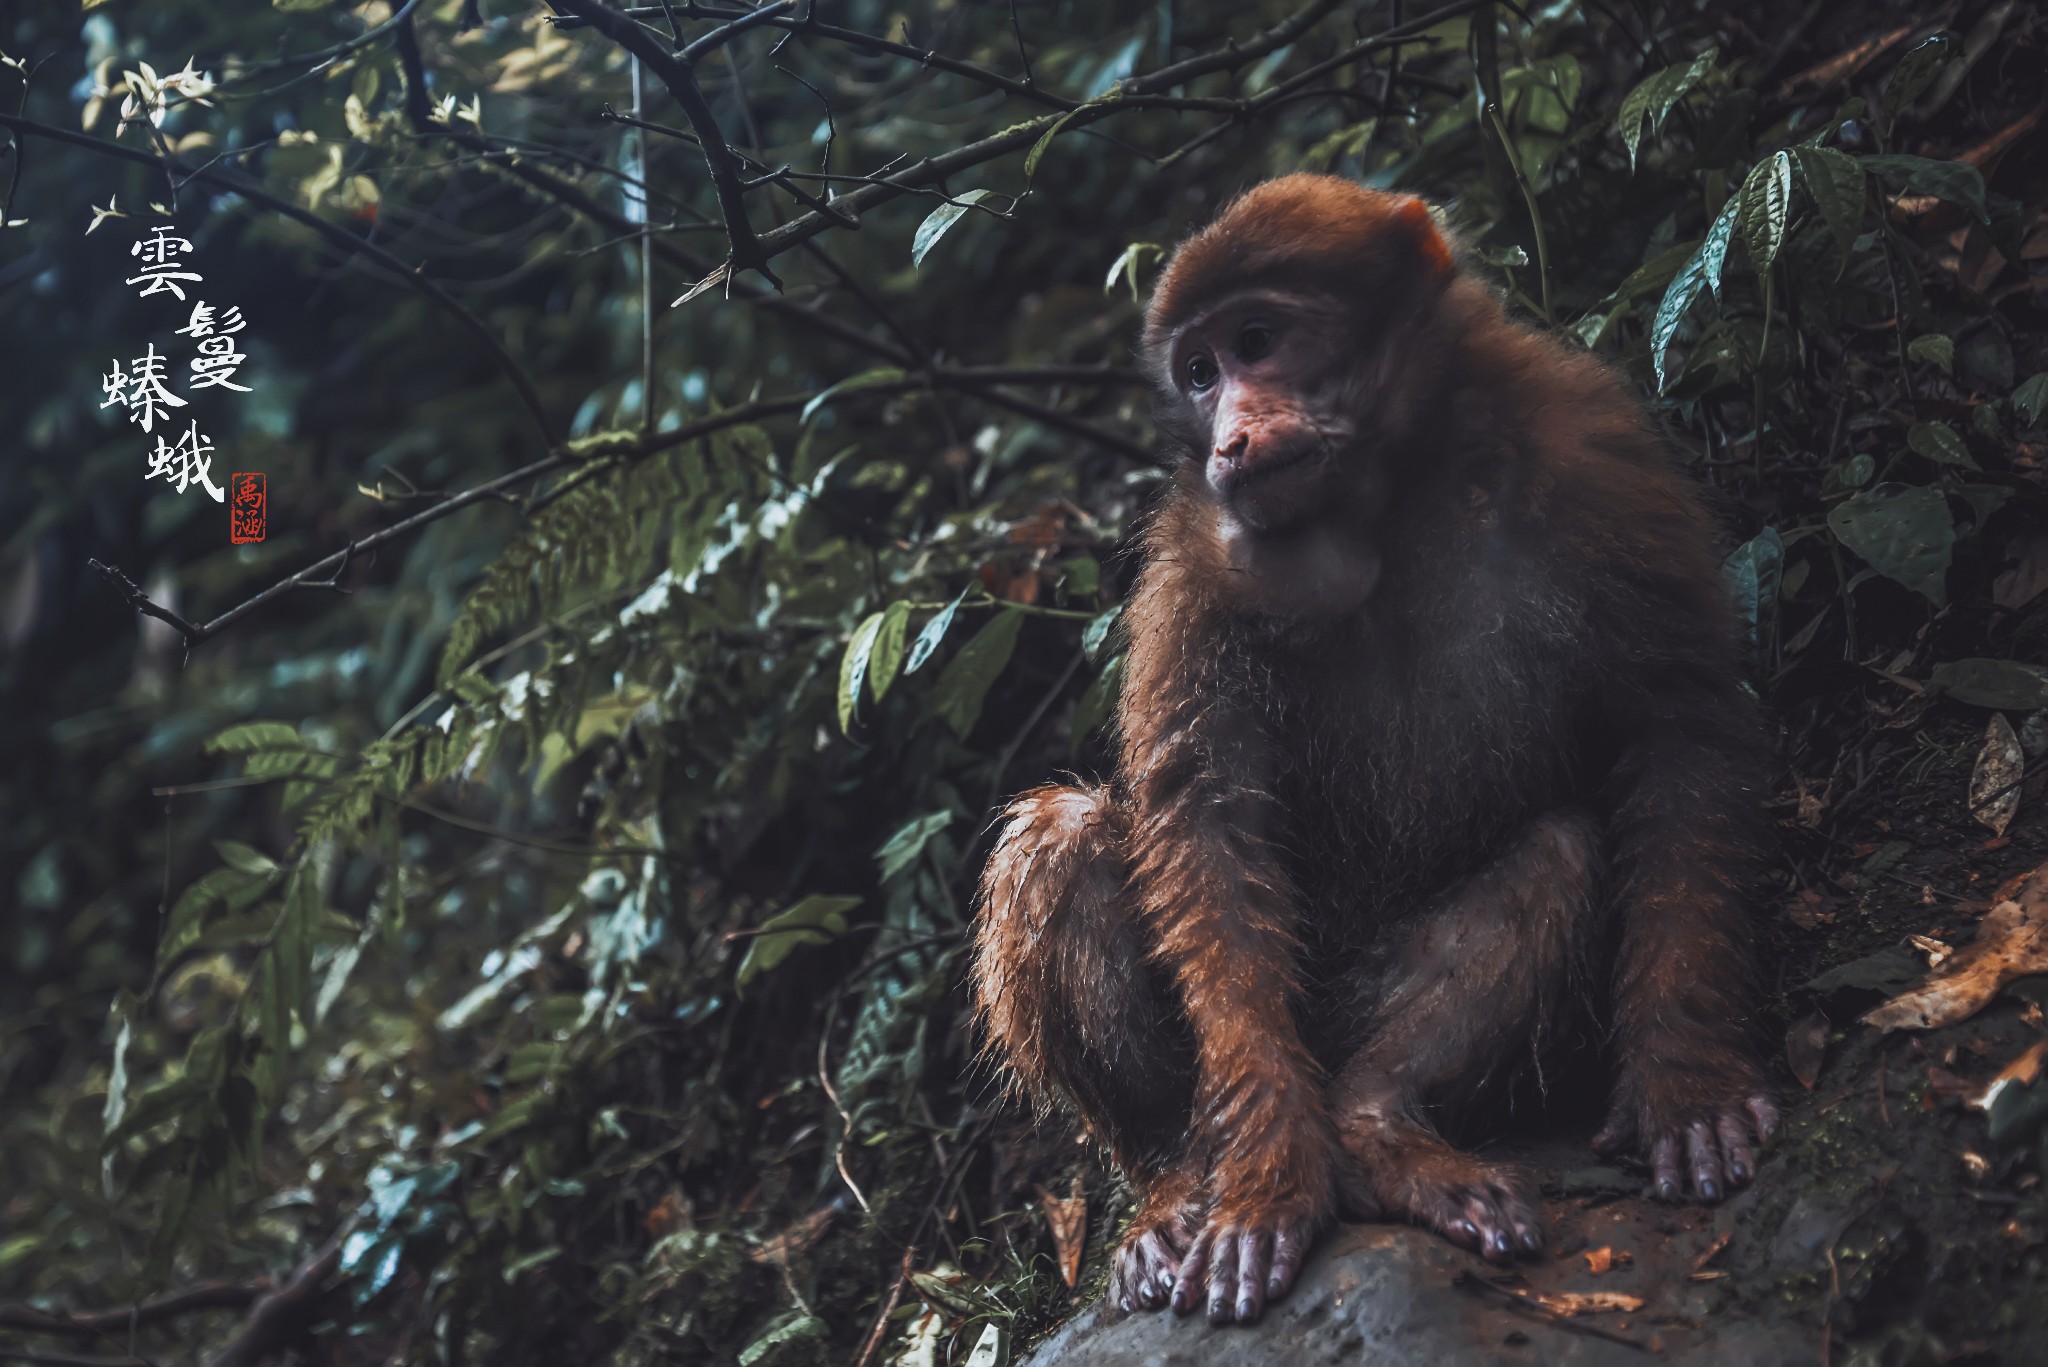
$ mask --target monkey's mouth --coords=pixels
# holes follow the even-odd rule
[[[1278,451],[1262,460],[1234,465],[1222,473],[1217,492],[1251,531],[1262,532],[1280,531],[1311,515],[1319,504],[1330,454],[1322,443],[1305,443]]]

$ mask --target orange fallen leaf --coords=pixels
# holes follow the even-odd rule
[[[1989,1114],[1998,1096],[2008,1087],[2015,1084],[2031,1087],[2042,1074],[2044,1061],[2048,1061],[2048,1039],[2036,1042],[1986,1083],[1982,1089],[1970,1099],[1970,1104]]]
[[[1616,1292],[1515,1292],[1522,1298],[1538,1304],[1556,1314],[1567,1316],[1598,1313],[1631,1312],[1640,1309],[1646,1303],[1642,1297]]]
[[[1073,1288],[1077,1284],[1083,1250],[1086,1224],[1086,1200],[1078,1177],[1073,1180],[1069,1197],[1064,1200],[1054,1196],[1041,1184],[1036,1190],[1047,1217],[1062,1277],[1068,1287]]]
[[[1732,1231],[1723,1231],[1694,1261],[1692,1270],[1696,1277],[1727,1248],[1732,1239]]]
[[[2012,981],[2025,975],[2048,972],[2048,865],[2042,865],[2014,883],[1980,923],[1975,939],[1954,951],[1930,979],[1869,1011],[1861,1019],[1884,1030],[1927,1029],[1950,1025],[1974,1015]]]
[[[1582,1255],[1586,1262],[1589,1273],[1596,1276],[1603,1275],[1613,1268],[1615,1260],[1614,1250],[1609,1246],[1603,1246],[1597,1249],[1586,1251]]]

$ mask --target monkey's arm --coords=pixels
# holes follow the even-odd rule
[[[1284,1294],[1332,1207],[1333,1139],[1316,1066],[1294,1026],[1296,899],[1273,848],[1280,813],[1265,785],[1273,760],[1254,720],[1232,706],[1210,675],[1216,652],[1193,649],[1181,617],[1142,598],[1133,611],[1132,647],[1120,715],[1134,892],[1159,959],[1171,970],[1195,1038],[1197,1075],[1191,1141],[1210,1155],[1209,1214],[1180,1268],[1172,1301],[1184,1313],[1206,1295],[1211,1321],[1256,1319],[1268,1297]]]
[[[1752,924],[1746,892],[1764,846],[1754,710],[1732,681],[1708,682],[1668,679],[1630,709],[1624,747],[1609,782],[1609,824],[1614,847],[1619,938],[1614,995],[1620,1072],[1608,1123],[1593,1143],[1603,1150],[1638,1143],[1649,1157],[1656,1194],[1675,1200],[1685,1168],[1695,1194],[1710,1201],[1749,1181],[1756,1168],[1749,1137],[1766,1138],[1778,1124],[1750,1037],[1754,1003]]]

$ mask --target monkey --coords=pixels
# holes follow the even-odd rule
[[[1761,803],[1765,734],[1712,550],[1712,519],[1620,377],[1592,355],[1511,319],[1493,289],[1464,270],[1423,200],[1300,173],[1254,186],[1174,251],[1148,303],[1140,346],[1170,477],[1139,538],[1142,562],[1119,624],[1126,655],[1109,782],[1036,787],[1008,805],[978,890],[970,986],[989,1051],[1035,1102],[1071,1107],[1133,1185],[1137,1210],[1114,1255],[1109,1294],[1126,1310],[1206,1306],[1210,1323],[1252,1322],[1292,1285],[1315,1239],[1338,1214],[1411,1221],[1499,1263],[1542,1255],[1543,1211],[1530,1174],[1452,1143],[1505,1117],[1577,1040],[1612,1070],[1598,1152],[1640,1152],[1656,1198],[1714,1201],[1749,1181],[1780,1117],[1753,1041],[1754,963],[1747,889],[1769,848]]]

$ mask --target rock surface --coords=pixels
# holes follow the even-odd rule
[[[1024,1359],[1033,1367],[1149,1367],[1187,1363],[1215,1367],[1372,1363],[1377,1367],[1460,1367],[1464,1364],[1566,1364],[1576,1367],[1669,1363],[1810,1367],[1819,1349],[1819,1332],[1797,1318],[1715,1313],[1726,1294],[1719,1283],[1725,1233],[1776,1263],[1819,1257],[1839,1222],[1811,1212],[1796,1230],[1756,1230],[1745,1222],[1757,1199],[1747,1192],[1718,1210],[1661,1206],[1637,1196],[1633,1180],[1609,1169],[1568,1170],[1561,1150],[1520,1155],[1548,1179],[1546,1207],[1553,1254],[1511,1270],[1493,1266],[1424,1231],[1386,1224],[1341,1226],[1323,1241],[1295,1289],[1252,1328],[1211,1329],[1199,1314],[1180,1319],[1169,1312],[1124,1314],[1102,1302],[1083,1311]],[[1596,1293],[1641,1297],[1641,1308],[1564,1316],[1516,1301],[1517,1296]],[[1597,1276],[1591,1269],[1608,1249],[1613,1264]]]

